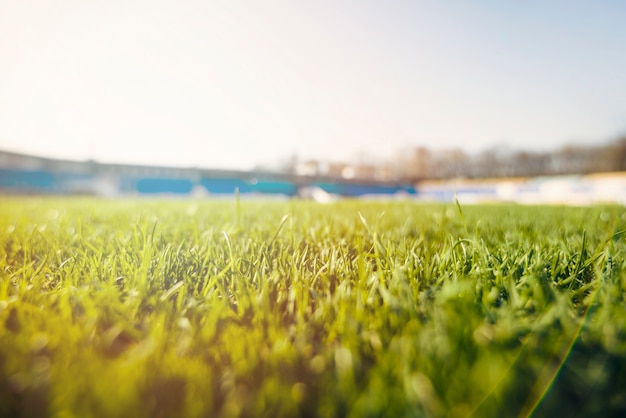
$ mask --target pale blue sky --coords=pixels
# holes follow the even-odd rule
[[[608,141],[626,133],[626,3],[622,1],[350,1],[253,1],[149,0],[121,1],[92,0],[0,0],[0,148],[56,157],[154,164],[247,168],[296,154],[303,158],[354,160],[357,155],[388,157],[411,146],[462,147],[472,152],[496,145],[514,148],[551,149],[567,142],[588,143]]]

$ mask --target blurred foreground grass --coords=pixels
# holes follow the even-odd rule
[[[397,202],[346,201],[324,206],[302,201],[270,202],[186,201],[4,198],[0,205],[0,416],[114,417],[401,416],[621,416],[626,410],[626,240],[626,210],[621,207],[564,208],[560,207],[478,206],[461,207]]]

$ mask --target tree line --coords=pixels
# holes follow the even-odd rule
[[[554,175],[581,174],[621,171],[626,171],[626,136],[607,144],[599,145],[566,145],[551,152],[502,150],[494,148],[472,155],[460,149],[432,150],[425,147],[418,147],[404,153],[389,167],[393,167],[393,178],[398,179],[437,179],[460,178],[519,177]]]

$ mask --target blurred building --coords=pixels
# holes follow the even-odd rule
[[[262,170],[243,171],[101,163],[94,161],[77,161],[54,159],[3,151],[0,151],[0,192],[7,194],[83,194],[103,196],[124,196],[162,194],[190,196],[195,195],[252,194],[291,196],[311,195],[310,191],[315,190],[332,195],[345,196],[415,194],[413,184],[380,181],[371,167],[359,168],[360,178],[346,178],[333,172],[334,167],[312,161],[297,165],[293,173],[281,173]]]

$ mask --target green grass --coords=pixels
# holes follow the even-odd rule
[[[324,206],[309,202],[124,200],[4,198],[0,204],[0,416],[110,417],[283,416],[497,417],[510,416],[621,416],[626,410],[626,240],[626,208],[613,206],[584,208],[549,207],[428,205],[405,202],[344,201]]]

